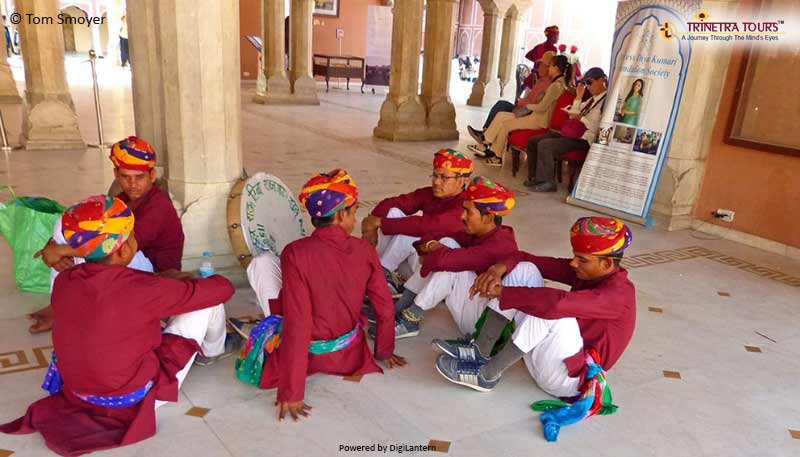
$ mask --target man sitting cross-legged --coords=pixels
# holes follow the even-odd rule
[[[155,408],[165,401],[177,401],[179,388],[199,351],[210,357],[222,354],[226,349],[226,318],[222,302],[230,298],[234,291],[232,284],[221,276],[199,279],[177,280],[127,268],[139,248],[134,234],[134,214],[119,198],[96,195],[68,209],[62,217],[64,237],[73,250],[72,256],[85,258],[86,262],[62,272],[55,281],[52,297],[53,314],[57,321],[53,331],[53,356],[43,386],[51,395],[30,405],[24,417],[0,426],[0,432],[16,434],[40,432],[49,448],[61,455],[70,456],[126,445],[148,438],[156,432]],[[169,318],[166,328],[162,331],[160,319]]]
[[[408,278],[418,267],[419,259],[413,243],[422,237],[427,235],[435,239],[461,232],[463,228],[460,218],[462,210],[463,192],[473,169],[473,163],[460,152],[452,149],[442,149],[435,154],[433,162],[433,172],[430,176],[431,186],[418,189],[412,192],[383,200],[374,208],[371,214],[362,221],[362,237],[378,248],[381,264],[386,269],[387,279],[400,268]]]
[[[395,325],[395,338],[417,336],[424,311],[431,309],[441,301],[445,302],[461,332],[466,333],[472,332],[489,299],[479,297],[469,298],[469,290],[479,273],[516,252],[517,248],[513,229],[502,224],[502,216],[509,214],[514,205],[514,194],[502,185],[484,177],[474,177],[465,191],[461,218],[464,232],[438,241],[427,236],[417,243],[422,261],[421,266],[406,283],[403,294],[396,304],[397,314]]]
[[[277,403],[280,421],[289,413],[294,420],[310,414],[311,407],[305,404],[305,381],[308,374],[323,373],[348,376],[382,372],[373,359],[363,331],[366,322],[361,313],[363,298],[368,295],[374,309],[378,327],[374,355],[389,368],[406,365],[405,359],[394,354],[393,307],[386,280],[375,249],[366,241],[350,236],[355,223],[358,194],[356,184],[345,170],[338,169],[318,175],[307,182],[299,196],[300,203],[309,211],[315,231],[311,235],[288,244],[280,255],[280,270],[256,276],[266,284],[253,284],[254,289],[267,295],[258,297],[262,304],[267,302],[270,319],[280,319],[279,347],[267,351],[259,386],[265,389],[277,388]],[[274,257],[265,257],[266,266],[274,266]],[[269,296],[277,290],[281,291],[277,297]],[[261,255],[252,261],[260,261]]]
[[[114,167],[115,179],[122,191],[117,197],[125,203],[136,217],[136,231],[139,250],[129,266],[135,269],[152,272],[180,271],[183,252],[184,236],[180,220],[168,194],[156,185],[156,153],[148,143],[139,138],[131,136],[114,144],[111,149],[110,159]],[[58,246],[67,244],[61,234],[61,222],[57,221],[52,240],[41,250],[44,262],[51,268],[51,285],[60,271],[70,268],[77,263],[83,263],[82,259],[64,256],[65,249]],[[53,323],[52,309],[48,307],[32,313],[29,317],[33,322],[30,329],[33,334],[50,330]]]
[[[570,234],[574,257],[570,260],[535,256],[520,251],[489,269],[476,280],[470,294],[500,298],[489,303],[490,310],[481,333],[476,341],[449,342],[437,340],[434,345],[444,353],[437,360],[436,366],[441,375],[452,382],[485,392],[494,389],[506,369],[523,358],[535,382],[546,392],[557,397],[572,398],[584,391],[588,381],[596,372],[587,372],[587,366],[596,365],[607,370],[613,367],[627,346],[633,334],[636,316],[634,285],[627,279],[627,271],[619,266],[624,251],[631,242],[631,231],[620,220],[604,217],[586,217],[578,220],[572,227]],[[493,357],[489,358],[490,351],[505,327],[513,319],[517,325],[511,341]],[[572,291],[543,287],[541,272],[544,278],[572,286]]]

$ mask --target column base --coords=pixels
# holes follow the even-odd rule
[[[427,128],[427,135],[429,140],[458,140],[459,134],[455,121],[456,115],[455,108],[451,101],[447,98],[442,97],[437,101],[432,102],[428,101]]]
[[[422,103],[418,97],[414,97],[404,103],[398,105],[392,100],[387,98],[382,105],[378,126],[374,127],[373,134],[375,137],[393,141],[424,141],[428,139],[428,133],[426,123],[426,111]]]
[[[298,104],[319,105],[319,101],[317,91],[317,84],[315,78],[304,76],[297,79],[293,82],[293,103]]]
[[[500,97],[501,90],[498,79],[493,79],[487,83],[480,81],[476,81],[473,86],[472,92],[467,102],[467,105],[474,106],[483,106],[495,103]]]
[[[263,93],[257,92],[253,99],[254,102],[262,104],[290,104],[294,103],[289,81],[285,76],[275,76],[266,80]]]
[[[72,107],[58,100],[46,100],[36,104],[24,117],[23,126],[24,135],[23,140],[25,148],[30,150],[53,149],[85,149],[86,145],[79,131],[77,115]]]

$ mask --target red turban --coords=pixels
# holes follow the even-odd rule
[[[478,209],[493,215],[502,216],[506,215],[511,212],[515,204],[514,193],[500,184],[485,177],[476,176],[469,184],[464,194],[465,200],[473,202]]]
[[[442,149],[435,153],[433,164],[433,169],[443,168],[453,172],[460,177],[467,177],[473,172],[473,162],[462,153],[453,149]]]
[[[570,240],[574,252],[602,256],[614,256],[620,254],[630,245],[632,238],[630,229],[621,221],[615,218],[605,217],[584,217],[577,220],[570,230]]]
[[[115,167],[129,170],[140,171],[150,171],[156,165],[156,153],[146,141],[134,136],[129,137],[114,144],[111,149],[110,158]]]
[[[313,177],[304,185],[298,198],[300,203],[305,206],[310,215],[315,218],[328,217],[333,215],[340,210],[349,207],[357,201],[358,195],[357,185],[345,169],[335,169],[327,173],[321,173]]]
[[[559,29],[558,26],[553,25],[553,26],[546,27],[544,32],[547,37],[552,36],[550,35],[555,34],[559,33]]]

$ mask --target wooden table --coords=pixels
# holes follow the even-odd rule
[[[341,56],[313,54],[313,76],[324,76],[326,83],[326,92],[329,91],[329,82],[330,78],[346,78],[347,82],[347,90],[349,90],[349,82],[351,78],[355,79],[364,80],[364,73],[365,69],[364,58],[353,56]]]

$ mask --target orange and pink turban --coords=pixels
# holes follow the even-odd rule
[[[304,185],[298,198],[300,203],[305,206],[311,216],[315,218],[328,217],[333,215],[340,210],[349,207],[358,200],[358,190],[355,182],[344,169],[335,169],[327,173],[321,173],[313,177]]]
[[[472,201],[479,210],[493,215],[502,216],[509,214],[515,205],[515,198],[514,192],[506,188],[502,185],[488,178],[480,176],[476,176],[470,182],[464,194],[465,200]]]
[[[436,169],[442,168],[451,171],[460,177],[469,177],[473,170],[473,162],[462,153],[456,150],[447,148],[449,149],[441,149],[435,153],[433,161],[433,168]]]
[[[135,136],[131,136],[114,144],[111,149],[110,158],[116,168],[138,171],[150,171],[156,165],[156,154],[152,147],[145,141]]]
[[[62,233],[68,244],[76,251],[76,255],[91,260],[97,260],[111,255],[126,241],[133,230],[135,220],[132,211],[119,198],[103,195],[90,197],[68,208],[62,216]]]
[[[621,254],[630,244],[632,240],[631,230],[621,221],[615,218],[605,217],[582,217],[575,222],[570,231],[570,239],[573,251],[577,253],[601,256],[613,256]]]

